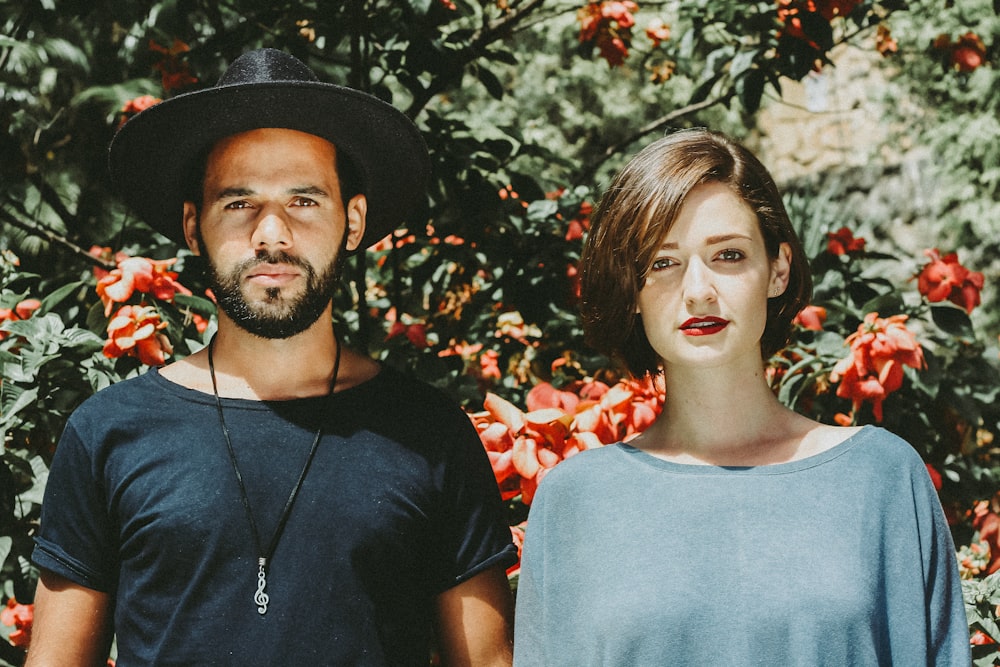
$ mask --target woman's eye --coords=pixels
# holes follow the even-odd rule
[[[653,261],[651,266],[652,270],[662,270],[668,268],[677,264],[678,263],[669,258],[661,258]]]
[[[733,249],[728,249],[720,252],[719,258],[724,261],[731,262],[738,261],[742,260],[745,256],[741,251]]]

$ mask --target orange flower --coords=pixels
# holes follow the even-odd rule
[[[15,598],[11,597],[4,608],[0,612],[0,623],[16,628],[9,635],[8,639],[12,645],[20,647],[27,647],[30,642],[33,619],[33,605],[24,605],[17,602]]]
[[[176,262],[176,258],[165,260],[154,260],[143,257],[127,257],[118,262],[118,267],[108,273],[98,281],[96,288],[98,294],[105,306],[105,316],[109,315],[114,303],[125,303],[135,291],[152,294],[155,298],[171,302],[176,293],[191,294],[189,290],[176,281],[178,274],[166,269]]]
[[[984,274],[977,272],[972,272],[958,262],[957,254],[953,253],[941,257],[937,248],[925,250],[925,254],[931,260],[917,276],[919,292],[931,302],[949,301],[965,309],[968,314],[980,303],[980,292],[984,285]]]
[[[559,463],[581,451],[632,438],[650,425],[662,407],[662,390],[651,381],[623,381],[610,388],[600,381],[576,381],[559,391],[547,382],[537,386],[528,395],[529,412],[525,412],[496,394],[487,393],[483,412],[470,415],[489,457],[503,500],[519,497],[524,504],[530,505],[538,485],[549,471]]]
[[[165,358],[172,353],[172,347],[167,337],[159,332],[168,325],[161,321],[159,314],[153,307],[127,305],[120,308],[108,324],[107,330],[109,338],[105,343],[103,350],[104,355],[109,358],[117,358],[125,355],[136,357],[144,364],[156,367],[165,363]]]
[[[507,569],[507,575],[510,576],[519,572],[524,539],[527,523],[526,521],[522,521],[521,523],[515,526],[510,526],[513,542],[517,548],[518,558],[516,563]]]
[[[898,51],[898,43],[892,36],[890,29],[885,24],[881,23],[877,26],[876,37],[876,51],[884,57],[888,57],[889,55]]]
[[[485,379],[489,379],[500,380],[502,376],[498,363],[499,355],[497,351],[493,350],[487,350],[479,357],[480,371],[480,376]]]
[[[832,254],[836,255],[853,254],[863,252],[865,248],[866,240],[863,238],[855,238],[851,230],[847,227],[843,227],[836,232],[828,233],[828,242],[827,251]]]
[[[37,310],[41,307],[41,303],[38,299],[30,298],[19,302],[12,308],[0,308],[0,323],[7,321],[12,321],[28,319]],[[6,338],[9,332],[4,331],[0,331],[0,340]]]
[[[827,312],[824,307],[812,305],[806,305],[797,315],[792,322],[806,329],[816,331],[822,331],[824,323],[827,317]]]
[[[653,42],[653,48],[658,47],[662,42],[666,41],[670,38],[671,34],[670,26],[661,19],[657,18],[650,21],[645,30],[645,34]]]
[[[901,388],[905,366],[921,370],[925,365],[922,348],[912,333],[905,327],[906,315],[895,315],[885,319],[879,318],[877,313],[868,313],[856,332],[850,335],[845,341],[850,347],[850,354],[836,363],[830,375],[831,383],[841,382],[836,392],[839,397],[852,399],[855,412],[863,402],[870,401],[873,405],[873,411],[876,421],[882,422],[882,404],[888,394]]]

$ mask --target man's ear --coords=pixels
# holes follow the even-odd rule
[[[346,206],[347,226],[347,230],[346,249],[353,252],[358,249],[363,239],[366,226],[367,202],[367,197],[363,194],[357,194],[350,199]]]
[[[778,255],[771,263],[771,273],[769,289],[769,295],[778,296],[784,293],[787,288],[790,277],[791,265],[791,249],[790,244],[786,243],[780,243]]]
[[[188,247],[194,255],[199,256],[201,253],[198,243],[198,212],[194,203],[190,201],[185,201],[183,207],[183,227],[184,237]]]

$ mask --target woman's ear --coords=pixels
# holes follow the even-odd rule
[[[347,232],[346,247],[348,251],[353,251],[358,249],[364,236],[366,226],[367,200],[365,194],[357,194],[352,197],[347,204],[346,208],[347,222]]]
[[[791,263],[791,248],[789,243],[781,243],[779,247],[777,257],[772,260],[768,295],[773,298],[784,293],[787,288],[790,277]]]
[[[184,237],[188,247],[195,256],[202,254],[198,243],[198,212],[194,203],[190,201],[185,201],[183,207],[183,227]]]

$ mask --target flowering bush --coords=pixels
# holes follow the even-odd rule
[[[263,9],[243,0],[179,13],[166,4],[93,2],[93,12],[64,12],[33,0],[11,0],[9,15],[18,17],[0,50],[0,117],[7,131],[0,136],[0,417],[5,433],[0,459],[0,604],[31,603],[35,573],[28,562],[49,460],[68,413],[95,390],[204,345],[214,304],[201,296],[199,273],[119,206],[103,172],[107,143],[119,123],[160,100],[217,79],[234,53],[217,45],[274,46],[301,54],[325,81],[347,81],[406,109],[422,129],[435,166],[427,206],[409,226],[348,261],[335,307],[347,341],[390,365],[406,368],[464,402],[479,430],[509,509],[512,534],[519,544],[531,495],[545,472],[578,450],[632,437],[659,411],[659,394],[650,385],[623,380],[580,341],[578,262],[596,185],[642,140],[675,126],[704,123],[739,135],[752,121],[768,87],[780,98],[782,77],[801,79],[829,61],[830,49],[846,41],[891,56],[894,71],[924,67],[913,79],[949,132],[926,142],[936,156],[935,192],[948,194],[928,216],[941,224],[934,237],[941,250],[919,261],[880,255],[839,220],[810,245],[817,281],[816,302],[800,314],[796,338],[766,369],[780,400],[825,421],[880,422],[913,443],[927,461],[951,520],[971,586],[1000,561],[995,437],[998,419],[995,341],[976,334],[971,321],[991,323],[992,279],[958,269],[963,263],[993,277],[988,261],[997,253],[990,202],[998,201],[996,82],[990,59],[997,32],[991,21],[968,24],[968,16],[993,14],[986,0],[936,6],[898,2],[775,0],[755,2],[644,3],[578,0],[575,25],[565,5],[553,2],[370,0],[365,21],[354,20],[352,3],[274,0]],[[993,607],[978,603],[970,624],[985,652],[996,637]],[[18,663],[16,647],[0,640],[0,663]],[[913,105],[899,104],[909,129]],[[938,34],[964,36],[944,42],[931,46]],[[893,281],[883,268],[904,266]]]

